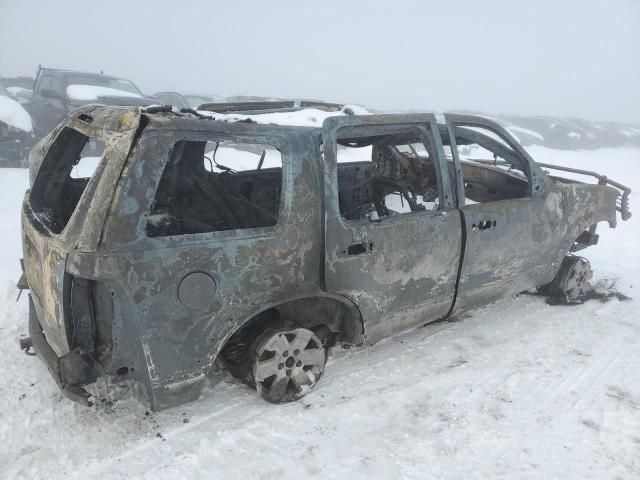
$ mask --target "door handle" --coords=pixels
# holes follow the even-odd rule
[[[370,241],[371,242],[365,242],[355,243],[348,246],[345,253],[350,256],[357,255],[373,251],[374,247],[374,243]]]
[[[479,231],[491,229],[496,227],[497,223],[496,220],[482,220],[472,224],[472,230],[475,231]]]

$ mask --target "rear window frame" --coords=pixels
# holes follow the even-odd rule
[[[145,227],[146,236],[151,239],[156,238],[183,238],[190,235],[194,235],[227,232],[258,231],[264,229],[274,229],[280,224],[283,213],[283,208],[285,175],[284,156],[282,151],[274,142],[268,141],[257,141],[248,137],[248,140],[238,137],[231,138],[220,134],[215,134],[213,138],[206,139],[196,138],[181,138],[172,143],[169,149],[165,156],[160,179],[156,184],[156,188],[146,213],[147,223]],[[265,173],[272,170],[280,169],[280,195],[278,201],[278,209],[275,223],[268,225],[244,228],[214,230],[192,233],[179,233],[171,235],[150,235],[148,227],[149,219],[153,213],[151,209],[155,202],[155,198],[163,178],[166,169],[170,161],[175,149],[180,142],[204,142],[209,145],[214,143],[223,144],[228,142],[239,145],[263,146],[264,151],[268,148],[278,151],[280,159],[280,167],[266,167],[262,169]],[[218,171],[211,171],[207,169],[205,160],[208,153],[205,148],[205,154],[202,159],[202,169],[209,174],[222,175],[241,175],[246,172],[256,172],[258,169],[250,169],[238,170],[233,173],[226,173],[222,170]],[[228,166],[223,159],[218,158],[220,165]],[[224,144],[223,148],[227,148]]]
[[[132,249],[135,244],[147,244],[151,242],[164,245],[168,248],[181,245],[281,235],[291,217],[291,200],[293,196],[293,166],[294,158],[290,143],[287,138],[290,132],[284,129],[280,132],[275,132],[266,126],[270,131],[263,133],[254,132],[248,133],[232,131],[240,125],[224,125],[231,128],[198,130],[181,128],[177,129],[153,128],[146,129],[141,141],[132,153],[123,173],[121,180],[116,209],[110,215],[118,225],[109,221],[109,230],[120,230],[119,234],[110,241],[111,247],[129,245]],[[181,140],[192,141],[223,141],[228,140],[240,143],[267,144],[280,151],[282,166],[282,184],[278,219],[275,225],[263,227],[150,237],[146,233],[146,223],[165,168],[170,159],[171,147]],[[121,230],[126,221],[123,210],[128,198],[134,198],[141,201],[140,189],[145,189],[144,199],[145,203],[141,209],[135,213],[137,217],[133,231],[126,227],[127,233]],[[135,172],[146,172],[141,174],[146,180],[143,186],[129,177]],[[158,149],[163,149],[162,158],[158,158]],[[154,154],[158,160],[152,160]]]
[[[60,128],[51,142],[39,166],[28,194],[29,207],[33,213],[32,218],[35,225],[39,230],[53,237],[65,237],[74,223],[74,219],[80,213],[86,217],[88,212],[78,210],[79,205],[86,203],[86,197],[95,193],[106,166],[109,149],[109,144],[107,138],[76,128],[68,124],[60,127]],[[47,199],[46,187],[52,182],[61,181],[65,183],[69,181],[74,182],[84,181],[88,179],[86,184],[66,222],[60,229],[52,228],[52,224],[43,219],[42,214],[47,212],[43,208],[52,198]],[[84,145],[77,151],[78,156],[92,138],[101,141],[106,147],[101,159],[90,177],[73,178],[71,173],[76,164],[70,159],[61,164],[60,157],[66,153],[57,151],[58,144],[73,140],[69,136],[80,135],[85,137]],[[75,156],[73,149],[68,154]],[[64,149],[64,144],[60,147]],[[56,172],[59,177],[55,177]]]

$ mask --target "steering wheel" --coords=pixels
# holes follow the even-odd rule
[[[403,196],[409,205],[412,212],[418,211],[422,210],[413,197],[409,194],[409,190],[404,182],[399,179],[391,177],[374,177],[371,182],[373,190],[374,202],[377,214],[381,217],[390,215],[392,211],[387,208],[384,199],[388,193],[398,192]]]

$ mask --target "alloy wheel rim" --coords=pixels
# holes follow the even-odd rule
[[[326,352],[319,338],[310,330],[303,328],[290,329],[271,332],[260,341],[257,349],[252,371],[254,380],[259,393],[266,399],[275,403],[285,402],[295,400],[303,396],[315,386],[323,372],[326,359]]]
[[[593,273],[589,264],[585,259],[578,259],[573,265],[568,273],[565,288],[565,297],[568,302],[574,302],[584,297],[590,288],[589,281],[592,277]]]

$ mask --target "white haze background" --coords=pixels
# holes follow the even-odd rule
[[[116,74],[130,78],[147,93],[171,89],[231,96],[236,94],[328,99],[382,109],[471,109],[497,113],[537,114],[640,123],[640,0],[528,0],[386,1],[372,0],[303,2],[292,0],[268,2],[253,0],[228,2],[180,1],[70,0],[58,3],[45,0],[0,0],[0,73],[34,74],[38,64]]]

